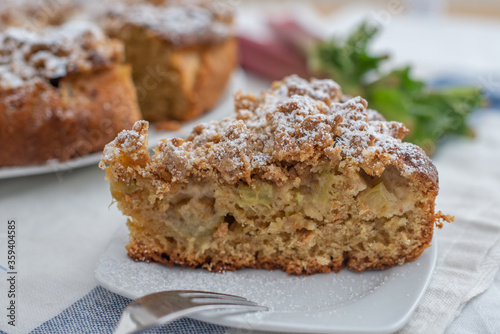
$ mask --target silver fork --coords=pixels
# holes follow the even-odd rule
[[[181,290],[174,290],[150,294],[140,298],[130,303],[125,309],[115,330],[114,334],[127,334],[138,333],[152,327],[162,325],[182,317],[203,311],[224,309],[230,311],[245,312],[266,311],[268,308],[239,296],[203,291]]]

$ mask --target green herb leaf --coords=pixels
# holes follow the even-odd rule
[[[453,88],[438,90],[428,90],[422,81],[412,78],[410,66],[393,70],[387,73],[380,73],[380,68],[384,61],[389,57],[385,55],[373,55],[369,49],[369,45],[378,32],[378,28],[364,22],[344,40],[336,38],[318,44],[310,57],[310,67],[314,73],[318,73],[329,76],[341,85],[345,94],[353,96],[359,95],[367,99],[370,107],[380,112],[386,119],[403,122],[411,131],[405,139],[422,147],[429,155],[434,152],[436,144],[445,136],[450,134],[461,135],[471,135],[472,133],[467,124],[467,117],[471,111],[480,106],[483,100],[481,93],[478,89],[472,87],[466,88]]]

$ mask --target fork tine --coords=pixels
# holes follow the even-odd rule
[[[185,297],[194,298],[223,298],[227,299],[242,300],[244,301],[249,300],[243,297],[229,294],[219,293],[206,291],[186,290],[179,290],[175,291],[178,292],[181,296]]]
[[[230,304],[226,304],[222,303],[220,304],[210,304],[202,305],[194,307],[194,309],[205,306],[210,307],[208,310],[224,310],[229,313],[253,312],[264,311],[268,311],[269,309],[268,307],[259,305],[250,305]]]
[[[191,301],[192,302],[198,305],[216,304],[219,305],[232,305],[251,306],[260,306],[256,303],[251,301],[245,300],[233,300],[221,299],[203,298],[199,298],[195,297],[197,298],[192,298]]]
[[[191,291],[183,291],[178,294],[186,298],[195,303],[200,305],[213,303],[231,305],[243,305],[254,306],[258,305],[257,303],[249,300],[243,297],[227,294],[210,292],[202,291]]]

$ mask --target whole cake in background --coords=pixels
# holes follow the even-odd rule
[[[112,37],[119,39],[125,43],[126,59],[133,67],[132,75],[137,91],[138,99],[144,118],[150,121],[176,120],[185,121],[195,118],[216,105],[225,91],[231,74],[237,63],[237,47],[232,28],[232,14],[219,8],[215,2],[207,1],[178,1],[140,1],[118,2],[108,5],[108,9],[101,22],[107,33]]]
[[[310,274],[340,270],[345,267],[358,272],[370,269],[383,269],[415,260],[431,243],[434,227],[452,219],[435,211],[435,199],[438,193],[438,174],[431,161],[418,146],[400,141],[408,130],[400,123],[386,121],[360,97],[345,98],[337,84],[330,80],[305,80],[293,75],[275,84],[260,96],[238,94],[235,98],[235,114],[221,121],[198,125],[186,139],[165,139],[155,149],[151,157],[147,147],[147,121],[135,123],[133,130],[120,133],[116,139],[106,146],[100,166],[106,170],[112,194],[122,212],[129,217],[130,240],[127,246],[129,256],[138,261],[150,261],[218,271],[252,268],[280,269],[290,274]]]
[[[50,160],[63,161],[99,151],[123,129],[130,129],[134,122],[141,119],[158,122],[176,120],[191,120],[216,106],[225,90],[237,60],[236,42],[232,30],[232,14],[209,1],[115,0],[102,3],[95,0],[84,1],[62,1],[8,0],[0,6],[0,100],[0,139],[5,144],[0,147],[0,166],[10,166],[43,164]]]
[[[130,73],[130,67],[124,63],[123,45],[118,41],[107,38],[98,26],[92,23],[75,21],[56,27],[47,27],[36,32],[15,28],[9,28],[0,34],[0,143],[0,166],[8,166],[41,164],[53,159],[62,161],[99,151],[123,129],[130,129],[134,123],[141,118]]]

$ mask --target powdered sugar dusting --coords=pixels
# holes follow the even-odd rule
[[[257,179],[265,179],[279,184],[314,171],[328,170],[340,164],[362,169],[370,175],[380,175],[387,166],[394,166],[407,176],[417,172],[423,180],[437,184],[437,172],[431,161],[419,147],[409,143],[402,143],[401,139],[408,131],[402,123],[385,121],[374,112],[367,109],[367,102],[359,97],[344,100],[337,84],[330,80],[315,80],[307,81],[296,76],[292,76],[274,84],[273,88],[260,96],[237,94],[235,98],[235,115],[219,121],[198,125],[186,139],[165,139],[156,148],[150,165],[153,172],[173,182],[188,182],[191,178],[217,180],[229,183],[235,183],[241,180],[250,183]],[[117,143],[110,143],[110,150]]]
[[[402,143],[401,139],[408,131],[402,123],[384,121],[376,112],[368,109],[366,101],[359,97],[344,100],[337,84],[330,80],[317,80],[307,81],[296,76],[291,76],[273,85],[273,89],[264,93],[259,97],[241,94],[236,96],[236,114],[222,121],[199,125],[185,141],[180,142],[176,139],[166,140],[158,146],[153,160],[172,174],[175,181],[182,181],[192,177],[221,177],[225,182],[250,181],[257,175],[276,182],[284,181],[293,176],[287,168],[290,164],[304,168],[328,168],[342,161],[362,168],[371,175],[380,175],[387,166],[395,165],[406,174],[417,172],[428,174],[433,181],[435,168],[422,150],[413,144]]]
[[[225,41],[228,37],[232,35],[231,26],[231,16],[225,15],[221,12],[217,10],[217,6],[213,5],[209,2],[191,1],[172,1],[166,5],[156,6],[152,4],[144,3],[128,5],[122,4],[116,4],[108,13],[108,29],[113,32],[131,24],[148,29],[172,44],[174,46],[180,47],[197,44],[202,44]]]
[[[17,88],[36,79],[55,80],[72,73],[84,73],[89,71],[108,67],[113,63],[121,60],[123,56],[122,45],[109,40],[98,27],[92,23],[73,21],[60,27],[47,28],[38,32],[32,32],[17,28],[10,28],[0,34],[0,85],[5,88]]]
[[[147,131],[148,125],[146,121],[137,121],[134,126],[132,130],[125,130],[121,131],[111,144],[106,145],[103,151],[102,160],[105,163],[109,163],[115,159],[119,159],[122,153],[125,153],[132,157],[142,148],[148,146],[146,131]]]
[[[11,27],[20,27],[35,31],[47,26],[55,25],[59,25],[73,18],[77,11],[82,15],[82,1],[66,0],[2,0],[0,3],[0,31]]]
[[[322,101],[329,105],[332,102],[339,102],[342,96],[341,89],[339,85],[332,80],[323,80],[313,79],[310,81],[305,80],[296,75],[292,75],[283,79],[282,83],[273,83],[274,94],[266,94],[266,103],[279,102],[285,97],[300,96],[308,96],[313,99]]]

